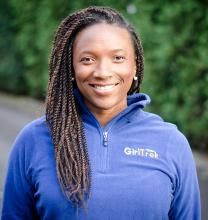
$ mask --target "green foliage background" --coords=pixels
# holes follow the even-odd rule
[[[70,13],[78,9],[92,5],[103,5],[115,8],[121,12],[135,26],[141,37],[143,42],[145,53],[145,76],[142,91],[148,93],[152,99],[152,103],[148,110],[159,114],[166,120],[177,124],[180,129],[186,134],[191,142],[192,146],[204,149],[208,149],[208,60],[208,48],[207,44],[208,34],[208,4],[207,0],[178,0],[172,1],[168,0],[164,1],[160,0],[151,1],[139,0],[132,1],[126,0],[98,0],[92,1],[82,0],[78,1],[60,0],[44,0],[40,1],[30,0],[10,0],[0,3],[0,90],[17,94],[24,94],[43,99],[45,97],[48,77],[48,61],[54,33],[61,20]]]

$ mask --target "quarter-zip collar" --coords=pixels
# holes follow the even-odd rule
[[[146,94],[142,93],[134,93],[136,94],[129,95],[127,98],[127,107],[112,119],[106,126],[107,127],[109,127],[112,122],[112,121],[116,120],[121,117],[126,116],[133,110],[142,109],[151,102],[151,101],[150,97]],[[74,93],[75,99],[80,107],[81,114],[83,119],[96,121],[96,122],[99,126],[99,123],[95,117],[90,111],[86,105],[85,104],[84,99],[81,93],[78,88],[74,90]]]

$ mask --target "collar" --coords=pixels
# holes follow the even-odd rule
[[[142,109],[151,102],[151,100],[149,96],[147,94],[143,93],[134,93],[136,94],[129,95],[127,98],[127,108],[126,108],[116,116],[111,120],[113,120],[116,118],[121,118],[119,117],[125,116],[129,119],[131,118],[132,114],[135,114],[132,112],[138,109]],[[95,121],[96,119],[85,104],[83,96],[77,87],[75,90],[74,88],[74,96],[76,101],[79,106],[81,114],[83,119],[86,118],[92,117]]]

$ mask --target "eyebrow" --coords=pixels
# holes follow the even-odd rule
[[[110,51],[114,52],[116,52],[125,51],[123,49],[114,49]]]
[[[125,52],[125,50],[121,49],[112,49],[114,50],[110,50],[110,52]],[[94,51],[87,50],[83,50],[83,51],[80,52],[82,53],[94,53]]]

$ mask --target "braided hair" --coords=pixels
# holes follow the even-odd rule
[[[80,10],[70,15],[63,20],[56,32],[49,62],[49,78],[47,95],[46,100],[46,120],[51,133],[54,146],[56,165],[56,170],[59,182],[62,189],[68,200],[78,205],[81,203],[84,208],[85,206],[85,199],[89,198],[91,189],[91,175],[90,164],[86,141],[83,126],[78,107],[74,98],[73,91],[76,86],[76,82],[72,80],[75,74],[72,63],[72,49],[73,43],[78,33],[85,28],[93,24],[104,23],[115,25],[127,29],[131,36],[135,51],[137,71],[137,81],[134,80],[128,94],[132,94],[139,90],[143,75],[144,58],[143,57],[143,49],[139,38],[131,25],[116,11],[107,7],[100,7],[92,6],[85,9]]]

